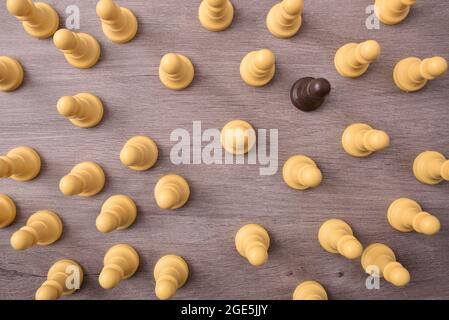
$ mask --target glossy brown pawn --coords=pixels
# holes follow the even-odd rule
[[[291,100],[294,106],[303,111],[307,112],[312,111],[316,109],[323,104],[326,96],[330,93],[331,87],[330,82],[323,78],[319,78],[305,77],[296,81],[293,85],[291,89],[290,94]]]

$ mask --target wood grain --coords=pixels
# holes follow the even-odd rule
[[[434,149],[449,155],[449,76],[441,77],[416,94],[401,93],[392,83],[392,68],[397,61],[408,56],[426,57],[440,55],[448,58],[449,8],[444,0],[418,1],[407,20],[398,26],[381,26],[379,30],[367,30],[365,9],[373,1],[337,0],[306,1],[302,30],[290,40],[275,39],[265,28],[265,17],[274,0],[233,0],[237,14],[231,28],[221,33],[212,33],[201,28],[197,19],[199,1],[119,1],[136,12],[140,28],[137,38],[127,45],[113,45],[103,36],[95,10],[95,1],[79,0],[49,1],[66,21],[65,8],[73,3],[81,8],[81,31],[94,35],[102,44],[102,59],[93,69],[79,71],[67,64],[50,39],[38,40],[26,35],[18,21],[7,13],[5,6],[0,9],[0,32],[1,54],[17,57],[23,64],[27,77],[22,87],[13,93],[0,93],[0,153],[18,145],[31,145],[39,151],[43,159],[41,175],[31,182],[21,183],[6,179],[0,180],[0,192],[10,195],[18,205],[18,217],[13,225],[0,231],[0,299],[33,299],[35,291],[44,280],[49,267],[56,259],[69,258],[79,261],[87,274],[82,290],[66,299],[155,299],[152,269],[162,254],[175,253],[184,256],[191,268],[191,279],[175,296],[179,299],[290,299],[295,286],[303,280],[314,279],[324,284],[331,299],[449,299],[449,253],[449,183],[432,186],[420,184],[413,176],[411,167],[414,157],[423,150]],[[231,119],[246,119],[257,128],[279,129],[279,169],[292,154],[305,153],[317,161],[325,177],[322,185],[315,190],[302,192],[291,190],[283,183],[281,175],[260,176],[258,165],[173,165],[169,156],[171,148],[170,133],[178,127],[192,131],[192,121],[202,121],[203,128],[220,128]],[[412,282],[406,288],[396,288],[382,280],[380,290],[366,290],[366,277],[359,263],[325,252],[318,244],[317,231],[323,221],[338,216],[350,223],[362,243],[385,242],[391,246],[412,275]],[[28,216],[39,209],[50,209],[61,214],[65,228],[63,238],[53,245],[17,252],[8,245],[11,234],[25,223]],[[413,197],[428,211],[438,216],[442,224],[442,231],[433,237],[395,232],[386,221],[386,208],[399,196]],[[111,245],[121,242],[134,245],[141,255],[141,267],[135,276],[109,292],[100,288],[97,280],[104,254]],[[381,57],[363,77],[354,80],[341,78],[333,67],[333,53],[345,42],[377,39],[382,47]],[[59,179],[75,164],[85,160],[98,161],[107,172],[107,185],[102,193],[92,198],[65,197],[58,190]],[[83,91],[93,92],[105,102],[106,114],[103,122],[94,129],[77,129],[55,111],[59,96],[76,94]],[[356,159],[346,155],[340,145],[341,132],[349,124],[358,120],[389,132],[392,142],[389,149],[364,159]],[[119,193],[128,194],[137,201],[139,212],[137,221],[130,229],[105,235],[95,229],[95,219],[103,202],[110,196]],[[269,262],[261,268],[251,267],[234,249],[234,235],[241,225],[254,222],[264,225],[272,237]],[[272,49],[277,56],[277,74],[271,85],[256,89],[244,85],[239,76],[239,62],[247,52],[264,47]],[[326,77],[334,88],[324,107],[312,113],[301,113],[289,102],[289,90],[294,81],[303,76]],[[157,143],[161,153],[156,167],[146,172],[134,172],[120,165],[118,154],[126,139],[138,134],[150,135]],[[169,51],[182,53],[191,58],[196,68],[196,78],[187,90],[176,92],[165,89],[159,82],[157,71],[161,56]],[[158,179],[167,172],[182,174],[190,182],[192,193],[188,206],[172,212],[160,210],[153,199],[153,188]]]

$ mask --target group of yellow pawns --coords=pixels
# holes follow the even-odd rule
[[[7,0],[7,9],[20,20],[28,33],[38,38],[47,38],[53,35],[54,43],[64,54],[68,62],[77,68],[89,68],[99,60],[100,46],[92,36],[63,29],[58,31],[59,19],[55,10],[46,3],[34,3],[30,0]],[[409,273],[396,259],[392,250],[384,244],[372,244],[364,250],[347,223],[338,219],[330,219],[321,226],[318,236],[321,246],[327,251],[340,254],[351,260],[360,257],[364,270],[376,265],[380,276],[397,286],[406,285],[410,279]],[[60,239],[63,228],[61,220],[57,214],[48,210],[34,212],[25,225],[11,236],[11,246],[18,251],[37,245],[48,245]],[[439,219],[421,209],[418,203],[410,199],[400,197],[390,205],[387,215],[391,227],[403,232],[413,231],[429,235],[437,233],[440,228]],[[410,58],[400,61],[394,70],[394,81],[404,91],[416,91],[423,87],[427,81],[446,72],[447,61],[440,57],[427,59]],[[101,20],[103,30],[107,38],[116,43],[124,43],[131,40],[137,32],[137,20],[130,10],[119,6],[111,0],[99,0],[96,11]],[[138,268],[140,258],[134,248],[126,244],[118,244],[109,249],[104,258],[104,267],[99,276],[99,284],[106,289],[115,287],[119,282],[132,276]],[[64,195],[94,196],[103,189],[105,178],[102,168],[94,162],[81,162],[60,180],[59,188]],[[97,125],[103,117],[103,106],[99,98],[89,93],[63,97],[57,102],[57,110],[76,126],[87,128]],[[361,76],[380,53],[380,48],[376,41],[370,40],[360,44],[348,44],[339,49],[335,57],[335,66],[341,75],[349,77]],[[346,128],[342,138],[343,149],[354,157],[364,157],[389,145],[389,135],[362,123],[355,123]],[[157,298],[169,300],[187,280],[189,271],[184,258],[174,255],[165,255],[157,262],[154,269]],[[114,195],[105,201],[96,220],[97,229],[104,233],[127,228],[135,221],[137,211],[134,201],[126,195]],[[29,181],[38,175],[41,164],[40,157],[34,149],[23,146],[12,149],[4,156],[0,156],[0,177],[9,177],[18,181]],[[259,266],[267,262],[270,239],[267,231],[259,224],[247,224],[237,232],[235,239],[236,250],[253,265]],[[281,38],[292,37],[300,29],[303,0],[285,0],[273,6],[267,17],[267,26],[272,34]],[[283,166],[283,179],[289,187],[300,190],[316,187],[321,183],[322,174],[313,160],[303,155],[294,155]],[[275,71],[275,57],[269,49],[251,52],[245,56],[240,67],[242,79],[250,86],[263,86],[271,80]],[[144,136],[136,136],[127,141],[120,154],[120,161],[131,169],[141,171],[151,168],[158,159],[158,148],[153,140]],[[169,174],[161,178],[155,186],[154,195],[158,206],[163,209],[178,209],[188,201],[190,190],[187,181],[179,175]],[[189,59],[179,54],[169,53],[162,58],[159,73],[161,81],[168,88],[178,90],[187,87],[193,79],[194,69]],[[449,179],[449,161],[440,153],[426,150],[415,159],[413,169],[416,178],[423,183],[434,184]],[[221,143],[224,149],[233,154],[245,154],[256,144],[253,126],[242,120],[234,120],[224,126],[221,136]],[[75,290],[66,287],[67,266],[77,267],[82,280],[82,269],[76,261],[64,259],[55,263],[48,272],[48,278],[36,292],[36,299],[56,299]],[[213,31],[223,31],[232,23],[233,7],[229,0],[202,0],[199,10],[199,20],[206,29]],[[384,23],[393,24],[404,20],[414,0],[376,0],[378,18]],[[17,61],[8,57],[0,57],[0,90],[9,91],[16,89],[23,81],[23,69]],[[294,292],[293,299],[327,299],[326,291],[317,281],[307,281],[300,284]],[[16,208],[13,199],[0,193],[0,229],[9,225],[15,220]]]

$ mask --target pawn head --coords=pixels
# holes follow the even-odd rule
[[[398,265],[391,270],[388,276],[389,281],[394,285],[397,286],[404,286],[408,284],[410,280],[410,275],[408,271],[403,267],[399,265]]]
[[[17,230],[12,236],[10,240],[10,243],[13,249],[18,250],[24,250],[29,248],[33,246],[34,242],[33,235],[27,231],[23,230]]]
[[[67,175],[61,179],[59,186],[61,192],[65,195],[75,195],[81,193],[82,186],[82,182],[75,176],[71,175]]]
[[[74,116],[76,113],[78,106],[77,102],[76,102],[75,98],[74,98],[70,96],[64,96],[59,99],[57,105],[57,109],[60,114],[66,117]]]
[[[359,52],[362,58],[368,62],[371,62],[375,60],[380,54],[380,50],[381,50],[380,46],[378,42],[374,40],[369,40],[364,42],[363,42],[360,47],[360,51]]]
[[[311,95],[315,97],[324,97],[329,94],[331,90],[331,86],[328,80],[327,80],[323,78],[317,78],[319,79],[314,79],[309,83],[309,87],[308,88]]]
[[[272,51],[267,49],[263,49],[259,51],[255,55],[254,59],[254,63],[256,67],[262,70],[268,70],[274,66],[275,62],[275,57]]]
[[[178,73],[182,68],[182,63],[181,59],[177,54],[173,53],[166,53],[161,60],[161,66],[162,70],[166,72],[168,74],[173,74],[171,75]]]
[[[120,275],[119,271],[116,270],[111,268],[103,268],[102,272],[100,274],[99,279],[99,283],[102,288],[107,289],[111,289],[117,286],[118,284],[122,279],[121,275]]]
[[[302,12],[304,4],[303,0],[284,0],[283,3],[283,7],[286,12],[287,13],[291,15],[296,15]]]
[[[118,225],[118,223],[117,219],[114,215],[107,213],[103,213],[98,216],[96,220],[96,226],[98,230],[99,231],[103,233],[108,233],[116,229]]]
[[[96,10],[97,16],[104,20],[115,20],[120,12],[119,7],[115,4],[113,0],[101,0],[97,3],[96,8]]]
[[[53,37],[53,41],[56,47],[61,50],[69,50],[75,48],[76,44],[77,44],[75,36],[73,32],[67,29],[60,29],[55,33]]]
[[[139,162],[140,156],[139,150],[133,146],[125,146],[120,153],[120,159],[123,164],[127,166],[131,166],[135,165]]]
[[[246,257],[252,266],[260,266],[264,264],[265,264],[268,259],[268,254],[266,249],[262,246],[254,246],[250,248],[246,254]]]
[[[425,217],[420,221],[420,231],[424,234],[429,235],[433,235],[439,232],[440,228],[440,221],[434,216],[430,215]]]
[[[32,8],[29,1],[27,0],[7,0],[7,9],[12,15],[17,16],[25,16],[29,14],[30,14],[31,8]]]
[[[35,295],[35,299],[38,300],[56,300],[59,298],[59,294],[57,289],[54,287],[47,285],[43,285],[45,286],[41,286],[37,291]]]
[[[156,200],[160,208],[165,209],[169,209],[176,205],[178,201],[178,197],[177,193],[173,190],[168,188],[164,188],[159,194]]]
[[[430,75],[434,77],[436,77],[440,76],[446,72],[448,68],[448,64],[446,60],[442,57],[437,56],[430,59],[427,65],[427,69]]]
[[[157,297],[161,300],[167,300],[173,297],[177,289],[173,281],[163,280],[158,280],[156,284],[155,292]]]
[[[351,237],[343,243],[341,249],[341,254],[347,258],[349,259],[353,259],[357,258],[361,256],[363,251],[363,248],[361,244],[358,240],[353,237]]]
[[[370,137],[369,143],[372,148],[376,151],[384,149],[389,146],[390,142],[389,136],[384,131],[378,130],[374,130],[372,135]]]
[[[303,185],[311,188],[316,187],[321,183],[322,179],[322,174],[320,170],[317,167],[313,166],[308,166],[308,167],[304,169],[301,175],[301,181],[300,181]]]

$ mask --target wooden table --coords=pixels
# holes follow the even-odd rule
[[[4,4],[0,11],[0,32],[1,54],[17,57],[23,64],[27,76],[22,87],[13,93],[1,93],[0,148],[2,155],[17,145],[28,145],[38,149],[44,164],[38,178],[30,182],[0,181],[0,192],[10,195],[18,205],[17,219],[10,227],[0,230],[0,299],[33,299],[35,291],[44,280],[48,269],[55,260],[69,258],[79,261],[87,274],[82,289],[67,299],[154,299],[153,267],[161,254],[176,253],[186,258],[191,270],[190,280],[175,296],[180,299],[290,299],[296,284],[309,278],[321,281],[332,299],[449,299],[449,197],[449,183],[432,186],[421,184],[414,178],[411,168],[414,157],[421,151],[432,149],[449,154],[449,75],[433,81],[422,91],[412,94],[401,93],[392,82],[392,68],[397,61],[408,56],[428,57],[438,55],[448,58],[449,10],[445,0],[419,1],[406,21],[396,26],[381,25],[379,30],[367,30],[365,9],[372,1],[341,0],[337,2],[324,0],[306,1],[302,30],[290,40],[275,39],[265,28],[265,17],[274,0],[234,0],[236,15],[232,27],[223,33],[208,32],[200,26],[197,17],[199,1],[119,1],[134,11],[139,20],[139,32],[135,40],[125,45],[112,44],[103,35],[95,10],[95,1],[79,0],[50,1],[65,22],[67,5],[77,4],[81,11],[81,31],[94,35],[102,44],[102,59],[93,69],[79,70],[68,65],[50,40],[37,40],[27,35],[18,21],[7,13]],[[220,128],[228,121],[241,118],[250,121],[256,128],[279,129],[279,171],[273,176],[259,176],[259,165],[173,165],[169,153],[175,142],[170,141],[170,133],[178,127],[192,132],[192,121],[201,121],[203,129]],[[347,220],[364,246],[377,241],[389,244],[412,275],[411,283],[405,288],[396,288],[382,280],[380,290],[366,290],[366,276],[358,262],[325,252],[317,242],[317,232],[322,222],[334,216]],[[54,210],[64,219],[63,237],[53,245],[17,252],[10,247],[9,240],[13,232],[24,224],[28,216],[40,209]],[[426,210],[441,218],[442,230],[435,236],[401,233],[392,229],[386,219],[387,206],[401,195],[416,199]],[[343,79],[332,66],[335,49],[347,42],[359,42],[370,38],[378,40],[383,48],[380,59],[371,66],[368,73],[359,79]],[[98,280],[104,254],[109,247],[121,241],[133,245],[141,256],[141,265],[136,275],[109,292],[100,288]],[[62,95],[73,95],[83,91],[93,92],[104,101],[106,112],[103,122],[94,129],[78,129],[57,113],[56,102]],[[366,122],[389,133],[392,145],[386,150],[364,159],[351,158],[343,150],[339,142],[343,129],[352,122]],[[107,184],[103,192],[93,198],[65,197],[58,189],[59,180],[77,163],[86,160],[98,161],[107,173]],[[95,220],[102,204],[109,196],[120,193],[132,196],[138,205],[138,217],[132,228],[104,235],[95,230]],[[260,223],[268,229],[272,240],[269,262],[261,268],[253,267],[234,250],[234,234],[245,223]],[[319,188],[303,192],[288,189],[279,173],[288,157],[299,153],[314,157],[322,171],[325,179]],[[324,106],[315,112],[304,113],[291,106],[288,91],[293,82],[303,76],[325,77],[333,84],[332,93]],[[247,52],[265,47],[272,49],[277,57],[277,73],[272,83],[263,88],[247,87],[239,77],[239,63]],[[195,80],[187,90],[174,92],[162,87],[157,74],[161,56],[169,51],[182,53],[191,58],[196,70]],[[119,162],[119,152],[127,139],[138,134],[150,135],[157,143],[161,152],[157,165],[147,172],[130,171]],[[184,208],[174,211],[158,209],[153,196],[153,188],[160,177],[170,171],[188,178],[192,191],[190,200]]]

